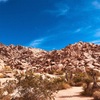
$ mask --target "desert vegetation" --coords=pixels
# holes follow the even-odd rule
[[[31,100],[32,98],[36,98],[36,100],[54,99],[53,94],[62,89],[66,89],[70,86],[83,86],[83,90],[82,95],[87,96],[94,96],[94,98],[99,98],[98,95],[100,91],[99,88],[99,84],[100,80],[98,80],[100,76],[100,46],[90,43],[81,42],[68,46],[63,49],[59,50],[47,51],[39,49],[32,48],[28,48],[21,46],[13,46],[15,45],[6,46],[2,44],[0,46],[0,80],[6,80],[7,78],[11,80],[7,81],[6,81],[2,83],[1,82],[0,91],[0,99],[3,100],[22,100],[26,99],[26,95],[27,95],[27,99]]]
[[[100,75],[99,71],[95,69],[91,68],[86,68],[86,72],[81,73],[83,72],[77,70],[77,67],[75,71],[75,72],[71,70],[72,71],[68,71],[66,68],[61,70],[53,70],[52,74],[42,73],[38,73],[34,72],[34,69],[30,68],[26,70],[22,70],[22,71],[17,69],[13,70],[8,66],[5,66],[2,71],[1,79],[4,78],[6,79],[8,76],[7,74],[9,73],[13,75],[13,79],[12,80],[6,81],[0,86],[0,100],[33,100],[34,97],[34,100],[54,100],[54,94],[56,93],[60,90],[70,88],[70,86],[83,86],[83,92],[81,94],[85,96],[93,96],[95,100],[99,100],[100,96],[99,97],[100,91],[99,80],[98,80]]]
[[[29,100],[27,99],[32,100],[54,100],[54,92],[55,94],[58,90],[62,89],[66,89],[70,87],[65,80],[65,78],[61,76],[62,77],[52,77],[48,75],[44,74],[36,73],[32,72],[32,70],[29,70],[24,73],[19,73],[19,75],[17,71],[15,74],[15,80],[6,81],[5,84],[4,82],[2,87],[1,85],[0,92],[0,100]]]
[[[82,95],[89,96],[93,96],[95,100],[100,100],[100,84],[98,78],[99,80],[100,74],[100,72],[96,69],[91,68],[87,69],[87,76],[84,80],[83,90],[84,90],[82,93]]]

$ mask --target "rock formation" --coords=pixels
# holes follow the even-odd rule
[[[29,68],[33,68],[35,72],[36,71],[43,72],[47,72],[53,69],[56,70],[61,69],[59,70],[66,69],[71,71],[75,71],[76,69],[80,71],[85,72],[85,68],[89,68],[87,67],[98,69],[96,70],[100,70],[100,45],[93,44],[91,43],[80,42],[68,46],[60,50],[56,50],[48,52],[44,50],[34,48],[30,48],[17,45],[19,46],[16,46],[12,45],[6,46],[2,44],[0,44],[0,69],[1,71],[4,66],[9,66],[13,69],[18,69],[23,70]]]

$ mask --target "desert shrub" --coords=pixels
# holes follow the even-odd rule
[[[84,73],[79,73],[75,74],[75,75],[73,79],[73,82],[75,86],[81,86],[83,84],[84,76],[85,76]]]
[[[6,81],[3,85],[3,88],[0,89],[0,100],[52,100],[54,99],[54,95],[53,94],[59,90],[61,89],[65,89],[70,87],[66,81],[64,76],[59,76],[58,74],[58,77],[49,77],[48,75],[44,74],[34,73],[30,70],[23,73],[19,73],[15,74],[15,80]],[[9,99],[4,99],[7,98]]]
[[[85,90],[80,94],[87,96],[92,96],[93,92],[94,92],[92,86],[93,88],[93,84],[91,84],[92,81],[91,77],[87,76],[89,77],[85,77],[83,81],[84,82],[83,86],[83,90]]]
[[[51,79],[46,77],[46,75],[43,79],[42,75],[36,75],[30,71],[27,71],[25,75],[21,76],[17,76],[18,81],[17,86],[20,97],[21,100],[26,100],[30,99],[28,100],[33,100],[34,97],[34,100],[50,100],[54,99],[53,97],[53,93],[57,91],[57,86],[54,82],[50,80]]]
[[[82,95],[88,96],[92,96],[94,92],[98,90],[99,88],[98,84],[97,83],[97,79],[99,75],[99,73],[93,70],[88,70],[87,73],[87,77],[85,77],[83,83],[84,81],[85,85],[83,88],[84,92],[83,90]]]
[[[0,89],[0,100],[29,100],[27,99],[32,100],[53,100],[54,98],[53,94],[59,90],[60,89],[64,89],[69,87],[69,86],[66,82],[64,78],[64,77],[51,78],[46,76],[45,74],[44,76],[40,74],[35,74],[31,71],[28,71],[24,74],[18,73],[15,75],[16,79],[15,81],[11,80],[12,81],[8,81],[2,86],[4,87]],[[17,90],[16,94],[15,92],[14,94],[15,90]],[[7,99],[4,98],[9,98]]]
[[[87,86],[87,89],[92,81],[92,78],[90,77],[85,77],[83,80],[84,84],[85,82]]]
[[[87,84],[83,84],[83,93],[82,91],[81,95],[86,96],[92,96],[93,92],[92,88],[92,84],[89,84],[88,88],[87,89]]]
[[[57,84],[58,88],[56,89],[60,90],[70,88],[70,85],[68,83],[64,82],[61,82]]]
[[[64,76],[60,76],[57,78],[53,78],[49,81],[53,81],[51,82],[56,85],[56,89],[58,90],[70,88],[70,86],[66,81]]]
[[[83,89],[84,91],[81,94],[85,96],[95,96],[96,97],[97,95],[96,94],[99,94],[100,95],[99,93],[98,93],[97,92],[95,93],[95,91],[99,91],[100,90],[100,86],[98,85],[98,87],[95,88],[93,88],[93,85],[94,85],[91,79],[88,78],[85,78],[84,82],[85,82],[83,86]],[[100,100],[100,99],[95,99],[95,100]],[[94,93],[95,93],[95,94]]]
[[[100,91],[95,91],[93,94],[94,100],[100,100]]]
[[[4,84],[0,86],[0,100],[11,100],[11,95],[10,94],[14,92],[14,90],[16,87],[16,81],[12,80],[8,80],[10,81],[6,81],[5,83],[2,83]]]
[[[98,86],[97,82],[100,75],[100,73],[98,69],[96,69],[86,68],[86,73],[87,71],[88,76],[92,78],[93,85],[93,89],[99,88],[98,87]]]

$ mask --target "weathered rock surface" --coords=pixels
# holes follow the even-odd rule
[[[53,69],[57,70],[58,69],[62,70],[63,69],[65,68],[72,71],[79,70],[85,72],[85,68],[88,67],[95,68],[99,70],[100,70],[100,45],[92,44],[93,43],[78,42],[80,43],[73,44],[66,47],[64,49],[51,51],[49,52],[39,49],[34,48],[30,48],[21,46],[13,46],[15,45],[6,46],[2,44],[0,44],[0,72],[4,66],[9,66],[14,69],[16,68],[19,69],[24,70],[22,69],[32,68],[35,70],[33,71],[44,72],[42,71],[47,72]]]

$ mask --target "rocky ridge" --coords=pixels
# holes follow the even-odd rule
[[[32,68],[35,70],[33,71],[42,72],[49,72],[53,70],[63,70],[67,69],[68,70],[75,71],[76,69],[81,71],[84,72],[85,72],[85,68],[91,67],[92,68],[96,68],[94,69],[100,70],[100,45],[93,44],[91,43],[79,42],[74,44],[73,44],[66,47],[60,50],[55,50],[48,52],[44,50],[34,48],[30,48],[21,46],[16,46],[12,45],[6,46],[4,44],[0,44],[0,69],[1,71],[4,66],[9,66],[13,69],[18,69],[23,70],[28,68]]]

